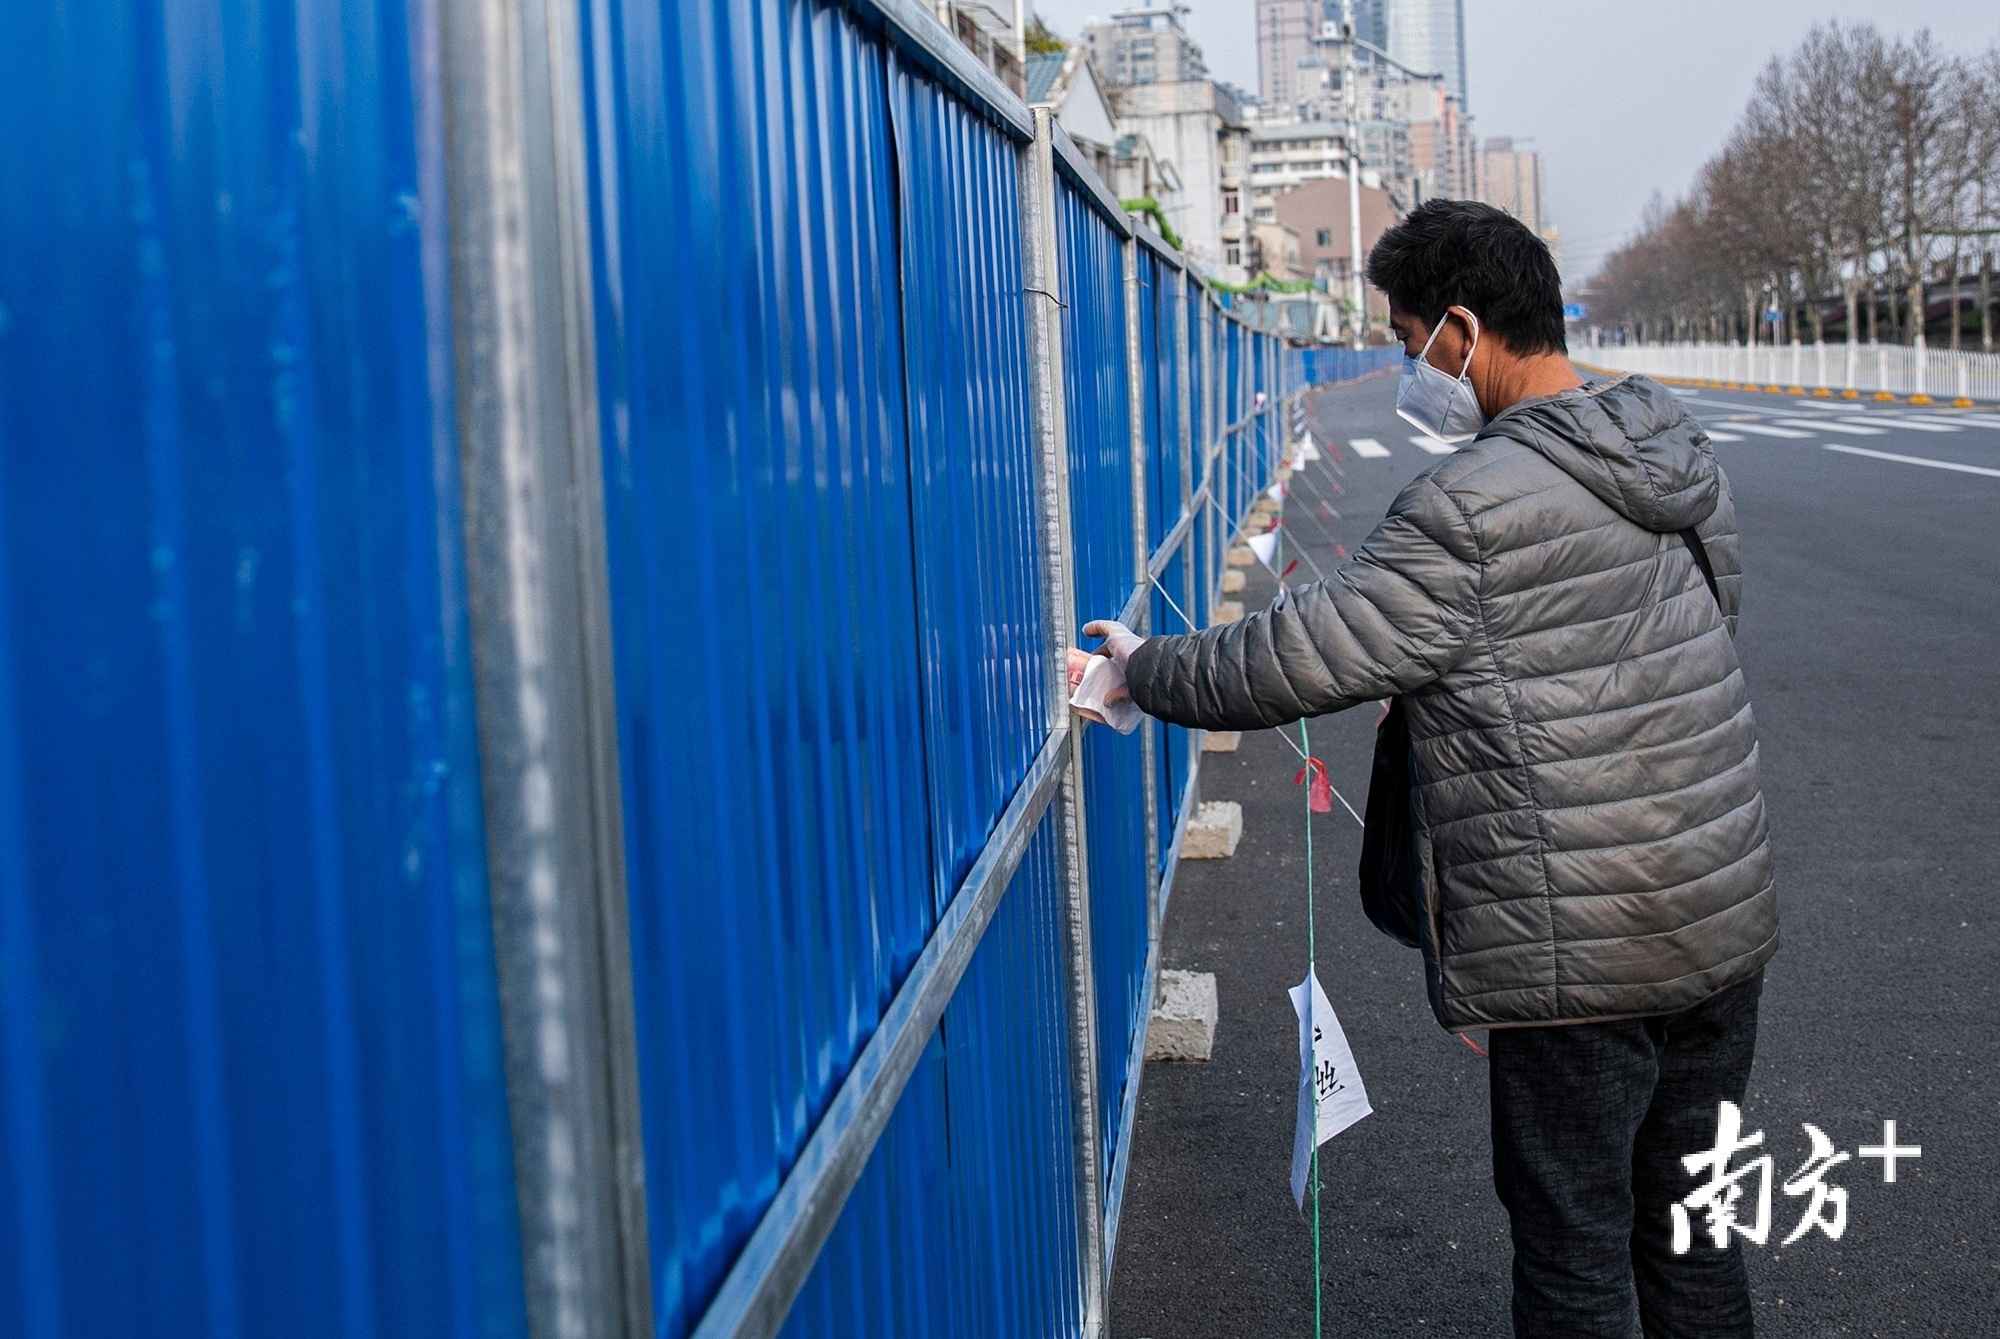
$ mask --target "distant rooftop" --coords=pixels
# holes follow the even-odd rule
[[[1063,69],[1067,53],[1031,54],[1026,65],[1026,102],[1032,106],[1048,102]]]

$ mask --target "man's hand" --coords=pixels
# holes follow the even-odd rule
[[[1071,698],[1075,696],[1092,661],[1100,656],[1071,647],[1066,654],[1067,690]],[[1073,705],[1072,709],[1087,720],[1100,724],[1109,724],[1099,712],[1083,707]],[[1129,701],[1129,690],[1121,685],[1106,698],[1106,704]]]
[[[1095,620],[1083,626],[1082,632],[1086,636],[1095,636],[1105,639],[1098,652],[1107,656],[1123,670],[1129,657],[1145,640],[1116,620]]]
[[[1072,696],[1079,686],[1093,654],[1077,648],[1070,648],[1066,654],[1067,690]]]

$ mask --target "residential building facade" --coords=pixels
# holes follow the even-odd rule
[[[1025,54],[1015,28],[1012,6],[1000,0],[926,0],[926,5],[944,27],[1004,84],[1019,96],[1026,97]]]
[[[1293,282],[1312,279],[1312,270],[1304,263],[1302,241],[1296,229],[1275,221],[1259,222],[1253,221],[1250,226],[1250,255],[1246,267],[1254,276],[1267,275],[1280,281]]]
[[[1345,308],[1357,262],[1363,264],[1370,249],[1400,215],[1386,190],[1364,184],[1358,189],[1361,229],[1359,258],[1351,249],[1348,182],[1343,178],[1328,178],[1309,182],[1276,195],[1272,205],[1275,222],[1298,234],[1301,268]],[[1378,332],[1387,322],[1386,298],[1364,285],[1370,327]]]
[[[1190,260],[1202,271],[1228,282],[1245,282],[1249,276],[1248,192],[1249,129],[1241,106],[1227,86],[1203,79],[1134,85],[1113,90],[1113,104],[1122,131],[1145,137],[1154,155],[1170,166],[1183,187],[1175,201],[1160,201]]]
[[[1113,86],[1184,82],[1206,77],[1207,69],[1199,46],[1192,40],[1185,27],[1188,5],[1170,2],[1138,5],[1115,13],[1108,22],[1091,24],[1084,29],[1083,41],[1105,80]]]

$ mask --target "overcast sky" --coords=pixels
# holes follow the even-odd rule
[[[1545,206],[1563,235],[1565,277],[1579,282],[1629,232],[1655,188],[1671,197],[1687,187],[1702,162],[1719,147],[1739,114],[1757,71],[1770,56],[1790,48],[1815,21],[1871,19],[1891,35],[1928,26],[1946,47],[1972,52],[2000,39],[2000,5],[1991,0],[1899,0],[1895,4],[1829,0],[1466,0],[1469,99],[1477,134],[1532,138],[1544,156]],[[1215,76],[1255,92],[1254,0],[1191,0],[1191,27]],[[1073,37],[1088,18],[1125,7],[1122,0],[1034,0],[1036,10],[1060,33]]]

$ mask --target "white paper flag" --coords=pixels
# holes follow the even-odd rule
[[[1274,565],[1275,552],[1279,539],[1279,533],[1275,530],[1248,537],[1246,543],[1260,563],[1277,575]]]
[[[1316,445],[1307,436],[1298,447],[1298,457],[1301,463],[1310,463],[1319,461],[1322,457]]]
[[[1274,501],[1282,503],[1285,496],[1285,486],[1280,480],[1271,484],[1265,491],[1267,497]]]
[[[1299,1019],[1300,1072],[1290,1186],[1296,1203],[1302,1210],[1313,1149],[1373,1112],[1345,1035],[1314,972],[1305,981],[1287,991]]]

